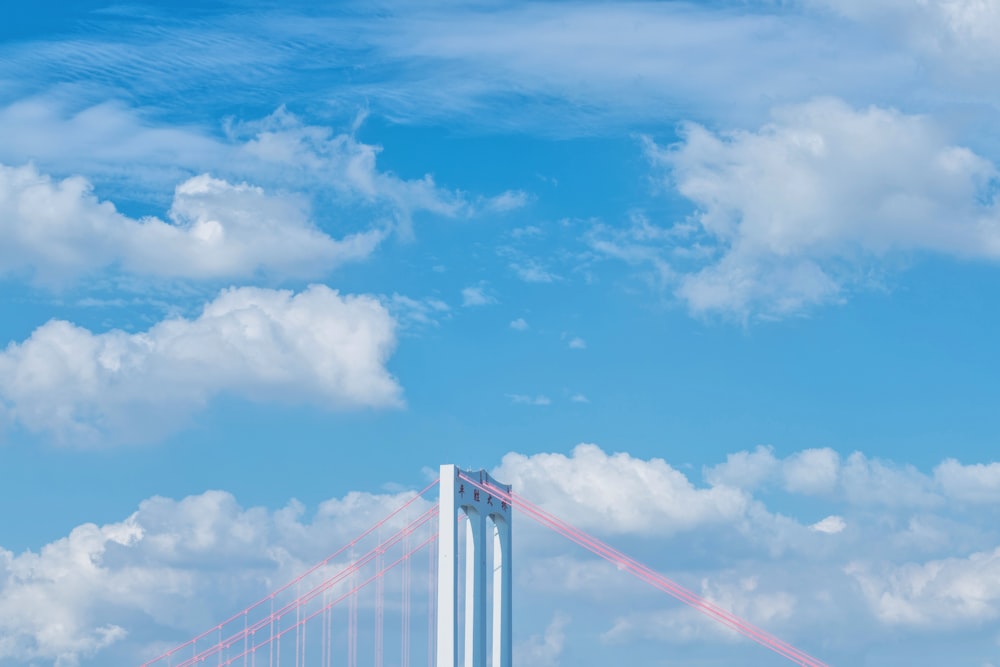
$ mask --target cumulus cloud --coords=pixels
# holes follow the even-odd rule
[[[32,166],[10,167],[0,165],[0,273],[26,273],[38,282],[57,283],[112,266],[137,275],[202,279],[247,277],[262,273],[280,276],[314,277],[323,275],[341,263],[368,257],[386,233],[375,229],[335,240],[311,223],[305,203],[292,198],[267,195],[262,189],[245,184],[234,184],[205,175],[189,179],[176,188],[168,222],[152,217],[136,219],[120,214],[112,203],[97,199],[88,180],[76,176],[57,181]]]
[[[784,461],[782,471],[784,479],[785,488],[791,492],[795,492],[814,495],[832,492],[836,486],[840,469],[840,462],[839,455],[830,448],[811,449],[793,454]]]
[[[867,457],[862,452],[853,452],[844,463],[840,481],[844,493],[852,502],[863,505],[878,505],[890,507],[931,507],[941,503],[942,499],[935,488],[930,478],[911,465],[905,464],[896,464]]]
[[[755,131],[734,131],[718,134],[694,123],[684,126],[680,143],[664,149],[649,143],[648,154],[655,163],[669,170],[669,182],[698,208],[693,218],[697,228],[680,248],[708,247],[708,256],[695,261],[681,262],[675,292],[696,313],[716,312],[745,317],[749,315],[782,316],[815,304],[838,301],[891,258],[926,250],[958,258],[1000,259],[1000,202],[996,196],[1000,179],[995,165],[966,148],[950,143],[946,134],[932,120],[883,108],[854,109],[840,100],[827,98],[774,110],[772,122]]]
[[[374,297],[344,295],[317,284],[300,293],[256,288],[225,289],[196,319],[166,319],[144,332],[132,334],[117,330],[98,334],[61,320],[52,320],[35,330],[26,341],[10,344],[0,355],[0,404],[12,419],[31,432],[45,433],[66,444],[83,445],[156,439],[204,406],[215,394],[226,393],[256,400],[269,399],[301,401],[335,409],[400,406],[402,389],[384,366],[395,345],[395,321]]]
[[[522,318],[518,318],[511,321],[509,325],[512,330],[519,331],[523,331],[528,330],[529,326],[526,320]]]
[[[705,480],[713,485],[726,485],[749,490],[753,490],[770,480],[775,474],[779,467],[779,462],[773,452],[773,448],[759,445],[753,452],[743,451],[727,454],[726,462],[707,468],[704,472]]]
[[[858,582],[875,615],[883,622],[892,626],[938,627],[980,623],[1000,617],[1000,548],[986,552],[977,552],[965,558],[951,558],[918,563],[908,563],[881,567],[852,562],[846,569]]]
[[[840,498],[854,505],[916,508],[935,506],[943,501],[942,493],[961,499],[961,492],[954,492],[954,480],[978,475],[975,468],[966,469],[954,462],[944,462],[936,471],[937,480],[909,465],[871,458],[860,452],[853,452],[844,461],[838,452],[830,448],[808,449],[793,453],[783,459],[776,458],[771,447],[761,446],[753,450],[728,454],[726,462],[704,469],[704,477],[711,484],[752,490],[767,486],[779,485],[790,494]],[[969,495],[977,494],[974,489]]]
[[[830,535],[841,533],[846,527],[846,523],[841,516],[831,515],[812,525],[812,530]]]
[[[150,652],[146,642],[161,636],[190,635],[212,626],[321,559],[410,498],[410,493],[383,495],[352,493],[320,504],[311,518],[305,518],[305,508],[294,501],[283,509],[242,508],[228,492],[210,491],[180,500],[156,497],[143,501],[136,512],[121,522],[103,525],[85,524],[36,552],[15,553],[0,549],[0,661],[69,667],[116,644],[131,643],[120,664],[136,664]],[[420,512],[430,503],[417,501]],[[109,664],[98,656],[93,664]]]
[[[869,457],[859,452],[841,458],[829,449],[804,450],[779,459],[769,447],[731,455],[726,464],[705,471],[712,487],[699,490],[685,474],[662,461],[607,454],[594,446],[582,445],[571,454],[508,455],[494,474],[546,509],[586,530],[612,534],[611,543],[630,542],[672,579],[832,663],[879,654],[888,628],[907,632],[903,636],[924,647],[945,646],[974,624],[992,623],[1000,614],[1000,596],[994,584],[1000,533],[978,507],[943,493],[933,478],[906,464]],[[585,608],[589,605],[605,610],[601,639],[611,646],[638,641],[691,645],[738,645],[735,637],[688,609],[655,601],[634,581],[610,566],[575,555],[564,555],[533,536],[533,550],[546,555],[532,560],[524,585],[542,597],[558,593]],[[785,517],[766,507],[762,499],[735,492],[733,482],[746,470],[755,489],[770,485],[790,493],[813,496],[808,504],[782,500],[793,516]],[[711,492],[728,491],[739,501],[721,514]],[[994,650],[990,633],[978,634],[973,652]],[[913,563],[915,553],[941,554],[928,561]],[[808,521],[798,522],[818,509],[826,512]],[[964,465],[974,477],[979,469]]]
[[[953,498],[929,507],[883,503],[877,509],[824,493],[793,512],[831,511],[812,524],[770,512],[762,501],[724,484],[698,489],[683,472],[661,460],[606,453],[593,445],[581,445],[570,454],[508,454],[493,474],[533,502],[583,528],[610,534],[612,543],[709,600],[836,665],[883,654],[887,640],[895,647],[902,638],[922,650],[952,644],[960,635],[971,651],[996,651],[990,631],[980,642],[970,628],[988,628],[1000,615],[1000,533],[981,508]],[[127,520],[102,526],[86,524],[35,552],[0,552],[0,663],[74,665],[78,661],[96,665],[141,662],[134,657],[152,653],[151,639],[177,634],[183,638],[218,622],[355,536],[409,496],[353,493],[321,503],[313,513],[294,501],[282,509],[242,508],[230,494],[214,491],[181,500],[150,498]],[[625,641],[642,657],[668,644],[732,662],[761,650],[607,563],[556,539],[522,517],[515,546],[519,614],[544,632],[526,638],[517,649],[520,657],[551,665],[574,658],[578,650],[610,660]],[[935,532],[934,554],[915,561],[916,531]],[[839,467],[842,473],[877,459],[846,456]],[[808,450],[787,456],[800,464],[824,459]],[[882,468],[907,472],[906,464],[881,462]],[[780,458],[772,482],[783,486]],[[968,549],[970,533],[984,547]],[[560,609],[575,608],[572,625]],[[771,451],[751,452],[760,460]],[[773,549],[774,541],[794,547]],[[729,462],[748,459],[735,454]]]
[[[753,451],[744,451],[728,454],[725,462],[706,469],[704,475],[706,480],[715,485],[726,485],[750,490],[779,481],[788,492],[809,495],[832,494],[840,482],[841,465],[839,453],[829,448],[809,449],[796,452],[784,459],[776,458],[771,447],[759,446]]]
[[[668,534],[690,529],[702,524],[735,520],[747,510],[750,498],[739,490],[727,487],[696,488],[684,474],[660,459],[641,460],[624,453],[607,454],[595,444],[579,444],[569,457],[563,454],[540,454],[533,456],[511,453],[506,455],[493,476],[511,484],[534,503],[543,504],[555,514],[581,527],[597,529],[610,533],[645,533]]]
[[[1000,463],[976,464],[964,465],[954,459],[946,459],[934,469],[934,478],[941,490],[949,496],[964,502],[990,504],[1000,501]]]

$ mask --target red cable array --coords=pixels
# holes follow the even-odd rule
[[[506,490],[464,475],[460,475],[463,480],[500,499],[506,501],[534,520],[622,569],[627,570],[641,580],[649,584],[780,655],[803,667],[829,667],[824,663],[690,591],[597,539],[546,512],[523,498]]]
[[[204,667],[212,657],[216,667],[231,667],[238,662],[244,667],[257,667],[258,652],[267,649],[263,656],[268,667],[281,667],[281,638],[294,631],[295,667],[305,667],[308,643],[306,630],[309,622],[319,618],[321,626],[318,644],[321,666],[331,667],[334,652],[333,608],[345,601],[349,603],[346,645],[348,667],[358,667],[358,592],[376,582],[374,667],[382,667],[384,655],[384,575],[402,564],[400,667],[409,667],[411,640],[411,557],[428,547],[427,657],[429,666],[434,662],[436,632],[436,530],[411,548],[411,536],[420,529],[429,530],[439,510],[436,504],[385,539],[380,538],[382,528],[436,485],[435,481],[401,506],[340,549],[299,576],[229,619],[140,667],[151,667],[164,660],[167,667]],[[543,510],[520,496],[463,474],[462,480],[506,502],[537,522],[722,624],[802,667],[829,667],[824,663],[690,591],[606,544]],[[350,564],[301,593],[306,579],[350,549]],[[377,545],[356,559],[353,552],[359,542],[377,532]],[[276,597],[294,586],[295,600],[276,608]],[[270,606],[270,613],[251,623],[250,613],[266,604]],[[226,637],[223,633],[225,627],[242,617],[242,629]],[[199,651],[198,642],[218,632],[218,642]],[[386,565],[386,555],[394,548],[402,552],[397,558]],[[321,595],[320,608],[307,614],[307,606]],[[359,581],[365,566],[374,566],[374,573]],[[282,629],[282,621],[293,613],[294,624]],[[179,652],[189,648],[192,655],[177,662]],[[334,588],[340,585],[348,587],[344,592],[335,595]],[[459,577],[459,588],[464,584],[464,577]]]
[[[410,590],[411,562],[408,557],[403,564],[402,581],[402,585],[400,643],[400,667],[409,667],[410,643]],[[409,551],[409,535],[405,539],[404,551]]]
[[[354,599],[361,590],[382,577],[389,571],[396,567],[437,539],[437,533],[435,532],[408,552],[340,596],[321,609],[316,611],[302,619],[300,623],[305,624],[322,614],[324,610],[331,608],[348,598]],[[282,636],[296,629],[299,624],[294,625],[281,631],[274,636],[255,646],[250,648],[251,654],[269,642],[279,641]],[[245,657],[245,653],[241,653],[219,663],[223,667],[228,667],[237,661]],[[195,663],[191,661],[182,663],[176,667],[187,667]],[[198,662],[204,662],[204,657],[199,657]]]
[[[315,616],[314,614],[300,620],[284,630],[274,630],[274,624],[282,618],[294,611],[298,612],[303,606],[325,591],[344,581],[353,577],[363,566],[376,561],[379,551],[396,545],[407,535],[437,516],[438,509],[436,504],[409,524],[369,551],[349,566],[295,599],[257,623],[249,627],[248,631],[254,632],[268,626],[272,628],[268,638],[249,648],[254,653],[266,645],[275,646],[275,651],[271,653],[274,667],[280,667],[280,639],[294,629],[297,633],[300,626]],[[221,652],[244,639],[246,631],[240,631],[179,663],[173,667],[192,667]],[[377,574],[357,585],[348,593],[336,599],[330,606],[334,605],[352,596],[374,581],[425,545],[423,542],[409,554],[393,562],[390,566],[377,568]],[[220,664],[226,665],[231,664],[231,660]]]
[[[280,638],[293,629],[296,633],[296,667],[305,663],[306,638],[303,625],[316,614],[302,618],[301,612],[304,605],[356,573],[364,566],[372,562],[376,555],[391,548],[437,515],[436,504],[358,559],[351,558],[352,564],[276,610],[275,601],[278,595],[294,587],[299,588],[306,579],[361,542],[408,508],[437,484],[436,479],[388,515],[374,524],[351,541],[272,593],[204,632],[177,646],[156,658],[143,663],[141,667],[152,667],[161,663],[174,667],[191,667],[205,664],[210,657],[216,658],[219,665],[231,665],[234,659],[223,661],[223,653],[236,645],[242,644],[244,650],[236,657],[245,658],[248,654],[255,663],[258,650],[266,648],[268,667],[280,667]],[[222,636],[223,629],[243,616],[243,628],[227,637]],[[271,607],[261,621],[249,623],[249,615],[266,604]],[[220,638],[215,644],[199,651],[198,643],[217,632]],[[383,573],[401,563],[426,545],[425,541],[389,567],[379,569]],[[294,610],[296,615],[294,625],[282,630],[279,622]],[[186,648],[191,650],[190,657],[175,661]],[[355,593],[365,587],[373,579],[353,588]],[[257,642],[261,631],[267,632],[267,637]],[[328,638],[328,653],[331,653],[332,636]],[[356,641],[355,654],[352,667],[356,664]],[[335,601],[340,602],[349,595]]]

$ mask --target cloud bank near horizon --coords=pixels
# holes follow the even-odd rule
[[[803,450],[779,459],[769,447],[733,453],[698,476],[657,458],[644,459],[583,443],[568,453],[508,454],[492,473],[553,513],[605,539],[638,550],[637,556],[700,594],[793,642],[805,642],[835,655],[852,655],[879,644],[882,630],[916,643],[948,643],[969,624],[984,624],[1000,616],[1000,590],[991,584],[1000,568],[997,529],[976,503],[1000,492],[1000,463],[965,464],[945,459],[929,475],[897,462],[873,460],[858,452],[843,460],[832,450]],[[0,552],[0,626],[9,639],[0,643],[0,660],[49,660],[61,665],[98,662],[105,648],[149,650],[131,639],[158,627],[164,633],[196,631],[253,600],[333,550],[409,497],[409,492],[386,494],[352,493],[309,510],[293,501],[284,509],[242,508],[230,493],[211,491],[184,499],[150,498],[124,521],[100,526],[86,524],[36,552]],[[701,616],[671,600],[653,595],[606,563],[571,549],[525,518],[518,525],[516,585],[520,607],[543,619],[561,619],[544,634],[524,638],[519,653],[546,655],[558,665],[564,641],[584,619],[572,609],[579,605],[604,608],[593,650],[611,649],[620,642],[649,641],[681,646],[733,641]],[[878,487],[878,498],[861,491]],[[680,544],[690,557],[678,558]],[[885,510],[873,515],[872,502]]]

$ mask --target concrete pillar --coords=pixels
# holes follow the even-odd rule
[[[496,482],[484,471],[471,472],[459,471],[455,465],[443,465],[440,478],[438,618],[437,667],[487,667],[489,632],[489,621],[492,620],[492,651],[490,656],[492,667],[512,667],[512,615],[511,507],[505,502],[462,478],[467,478],[486,486],[500,487],[509,494],[511,487]],[[460,510],[467,516],[465,626],[464,656],[459,656],[457,586],[459,573],[457,559],[458,545],[456,525]],[[491,546],[494,553],[494,570],[488,573],[488,550]],[[492,574],[492,619],[490,619],[488,578]],[[488,522],[492,522],[494,528],[488,533]]]

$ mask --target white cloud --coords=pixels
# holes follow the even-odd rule
[[[265,17],[215,15],[203,25],[157,25],[156,34],[121,21],[92,39],[41,39],[5,45],[0,77],[12,92],[49,90],[54,82],[77,81],[84,91],[96,97],[110,88],[175,108],[210,88],[217,103],[235,105],[252,89],[282,91],[292,99],[301,101],[304,89],[333,102],[325,107],[370,107],[394,119],[456,118],[494,128],[538,126],[560,137],[617,121],[657,120],[666,108],[728,117],[763,114],[769,104],[826,93],[883,94],[886,81],[907,81],[911,64],[872,40],[859,39],[854,27],[803,12],[729,12],[710,5],[642,2],[609,5],[553,2],[498,7],[473,4],[427,5],[392,2],[381,6],[386,12],[344,15],[335,9],[306,16],[280,8]],[[308,60],[355,63],[360,56],[364,62],[346,82],[338,67],[294,68],[288,64]],[[93,145],[109,152],[104,136],[115,134],[95,121]]]
[[[529,261],[524,263],[514,263],[510,264],[510,268],[522,281],[530,283],[550,283],[559,280],[559,276],[550,272],[534,261]]]
[[[510,233],[511,237],[517,240],[537,238],[543,237],[545,234],[541,227],[534,225],[530,225],[513,229]]]
[[[395,113],[419,118],[462,115],[495,125],[534,126],[560,136],[580,132],[598,120],[602,128],[619,121],[653,117],[665,109],[684,109],[715,116],[760,115],[769,101],[798,99],[826,92],[831,88],[879,92],[872,82],[902,76],[906,65],[822,21],[809,19],[801,13],[781,15],[771,12],[729,12],[695,4],[676,5],[651,2],[604,4],[550,2],[500,7],[453,6],[399,15],[371,35],[375,50],[396,63],[421,63],[393,82],[374,82],[362,88],[369,96],[384,99]],[[486,103],[517,95],[517,105]],[[499,113],[482,116],[489,108],[499,108]]]
[[[137,664],[150,653],[146,644],[151,638],[192,634],[212,626],[316,562],[403,503],[411,494],[381,495],[354,493],[322,503],[307,522],[302,505],[294,502],[274,512],[261,507],[243,509],[228,492],[210,491],[178,501],[157,497],[143,501],[136,512],[122,522],[103,525],[85,524],[36,552],[14,553],[0,549],[0,661],[68,667],[96,654],[94,664],[109,664],[100,651],[112,645],[127,643],[130,647],[120,664]],[[414,506],[424,510],[430,503],[419,500]]]
[[[704,472],[704,478],[711,485],[727,485],[732,487],[753,490],[770,480],[779,468],[780,464],[773,453],[773,448],[765,446],[759,446],[752,452],[744,451],[728,454],[725,462],[706,468]]]
[[[108,102],[83,108],[73,107],[60,98],[36,96],[0,108],[0,163],[17,164],[32,161],[53,174],[83,173],[104,183],[127,184],[128,194],[157,199],[164,190],[204,171],[231,182],[265,183],[272,189],[309,192],[327,209],[332,201],[336,208],[373,221],[391,220],[403,234],[409,234],[413,214],[422,211],[446,217],[466,217],[484,210],[513,210],[523,198],[517,191],[507,191],[494,198],[476,197],[438,186],[430,174],[409,180],[378,168],[377,159],[382,147],[359,141],[353,132],[337,132],[329,127],[309,124],[283,107],[259,120],[226,123],[226,136],[222,139],[195,127],[159,127],[121,103]]]
[[[683,473],[673,468],[661,459],[641,460],[624,453],[607,454],[594,444],[581,444],[574,448],[571,456],[560,454],[541,454],[529,456],[513,453],[507,454],[493,476],[512,485],[526,497],[573,524],[610,533],[670,534],[691,529],[702,524],[732,521],[744,514],[750,499],[742,492],[729,487],[695,488]]]
[[[931,479],[911,465],[900,465],[866,457],[862,452],[853,452],[844,464],[841,474],[841,483],[845,496],[852,502],[860,505],[921,508],[932,507],[941,503],[942,499],[935,490]]]
[[[838,453],[829,448],[805,450],[792,455],[784,460],[782,468],[785,488],[790,492],[814,495],[832,493],[837,486],[840,468],[840,462]]]
[[[561,613],[556,613],[542,635],[531,635],[527,640],[517,644],[514,649],[514,663],[528,667],[557,667],[566,642],[566,629],[569,624],[570,619],[568,615]]]
[[[115,265],[128,272],[148,276],[192,278],[234,278],[263,273],[281,276],[314,277],[324,275],[342,262],[367,258],[386,234],[382,230],[372,230],[336,240],[319,230],[309,219],[305,204],[299,200],[266,195],[261,189],[244,184],[233,184],[204,175],[189,179],[177,187],[170,213],[171,223],[155,218],[132,219],[118,212],[112,203],[98,200],[89,182],[79,176],[55,181],[31,167],[0,167],[0,273],[26,273],[38,282],[57,283]]]
[[[36,329],[26,341],[10,344],[0,355],[0,403],[12,418],[30,431],[45,433],[66,444],[84,445],[156,439],[181,423],[220,392],[253,399],[300,401],[331,408],[387,407],[401,404],[401,388],[384,366],[395,345],[395,322],[379,301],[367,296],[343,296],[325,286],[313,286],[300,293],[252,288],[234,288],[223,291],[196,319],[168,319],[141,333],[130,334],[117,330],[97,334],[65,321],[53,320]]]
[[[981,508],[957,499],[928,508],[899,503],[857,507],[847,498],[817,496],[802,512],[838,508],[810,526],[767,511],[762,502],[727,486],[697,489],[683,472],[661,460],[605,453],[593,445],[581,445],[571,454],[508,454],[494,474],[524,497],[580,527],[614,535],[613,544],[700,595],[833,664],[896,654],[901,641],[918,652],[958,642],[995,652],[992,628],[1000,613],[1000,534]],[[138,664],[137,654],[150,655],[150,639],[190,634],[213,625],[353,537],[408,496],[353,493],[321,503],[315,513],[294,502],[277,511],[241,508],[230,494],[214,491],[181,500],[150,498],[127,520],[102,526],[84,525],[36,552],[0,553],[0,663],[23,664]],[[549,628],[522,641],[516,652],[524,659],[555,665],[581,650],[597,656],[620,654],[625,644],[636,659],[681,644],[694,655],[732,662],[749,661],[758,649],[703,616],[668,599],[612,565],[575,550],[522,515],[516,543],[518,607],[533,626]],[[750,473],[771,452],[766,448],[729,457],[730,468],[709,469],[713,475],[736,474],[735,464],[748,461]],[[914,529],[940,533],[932,542],[937,554],[915,561]],[[871,468],[873,459],[859,454],[843,458],[841,474],[855,466]],[[806,450],[787,457],[799,463],[820,458]],[[908,471],[906,464],[881,462],[882,469]],[[889,493],[899,481],[874,477],[868,483],[887,483]],[[769,478],[782,485],[781,459]],[[969,535],[986,546],[969,550]],[[561,609],[575,609],[571,625]],[[927,661],[906,664],[938,664],[932,651]]]
[[[35,161],[48,170],[60,173],[99,173],[116,178],[128,177],[139,186],[155,183],[158,189],[170,187],[194,173],[212,169],[225,159],[227,150],[219,141],[193,128],[156,126],[144,119],[140,113],[119,102],[108,101],[79,108],[71,107],[60,97],[35,97],[20,100],[0,108],[0,161],[10,164]]]
[[[693,609],[681,605],[676,607],[649,612],[631,613],[615,620],[614,625],[601,638],[617,645],[633,642],[638,638],[676,644],[699,642],[734,642],[740,638],[737,633]],[[712,603],[752,623],[764,626],[773,626],[776,620],[788,619],[795,613],[797,605],[796,597],[786,591],[774,591],[762,590],[757,577],[743,577],[733,581],[731,575],[724,575],[713,581],[704,578],[700,583],[700,596]]]
[[[507,394],[512,403],[517,404],[539,406],[548,406],[551,404],[551,400],[548,396],[542,395],[538,395],[534,396],[522,394]]]
[[[439,188],[429,173],[418,179],[403,179],[377,168],[377,157],[382,147],[359,142],[352,134],[336,133],[329,127],[309,125],[282,107],[262,120],[229,125],[230,137],[241,157],[248,156],[250,165],[273,180],[331,186],[340,193],[376,203],[383,202],[390,205],[404,233],[409,233],[410,217],[414,211],[426,211],[449,217],[471,214],[476,208],[464,194]],[[501,201],[508,201],[510,197],[501,196]]]
[[[826,534],[837,534],[843,532],[847,525],[843,518],[835,515],[831,515],[812,525],[812,530]]]
[[[586,349],[587,346],[585,341],[579,337],[574,337],[569,340],[568,345],[569,348],[579,350]]]
[[[578,393],[571,396],[571,401],[577,403],[591,403],[585,394]]]
[[[676,271],[671,267],[670,247],[676,244],[678,239],[688,236],[690,231],[689,226],[660,227],[651,223],[645,215],[634,214],[629,217],[629,226],[617,227],[594,221],[584,235],[584,241],[598,256],[623,261],[633,266],[646,267],[650,270],[649,281],[654,288],[662,288],[677,280]]]
[[[509,325],[511,329],[518,331],[526,331],[529,327],[528,323],[522,318],[518,318],[511,321]]]
[[[867,457],[862,452],[853,452],[843,462],[838,452],[830,448],[807,449],[796,452],[783,459],[775,457],[772,448],[760,446],[752,452],[746,451],[728,454],[726,462],[705,468],[703,475],[706,481],[713,485],[725,485],[746,490],[752,490],[779,483],[788,493],[841,499],[853,505],[890,507],[927,508],[940,505],[946,495],[956,499],[978,498],[980,503],[990,496],[990,466],[964,467],[949,460],[936,467],[934,477],[924,474],[912,466]],[[984,482],[979,485],[973,482],[960,489],[965,478]]]
[[[732,131],[720,135],[692,123],[684,128],[681,142],[665,150],[649,144],[650,158],[670,170],[670,182],[696,205],[700,235],[686,244],[706,244],[715,251],[707,263],[697,262],[680,277],[675,291],[696,313],[717,312],[744,317],[753,314],[778,316],[796,312],[810,305],[840,300],[853,286],[865,284],[865,274],[889,258],[916,251],[930,251],[960,258],[1000,259],[1000,203],[997,199],[998,170],[991,162],[952,142],[930,119],[875,107],[857,110],[836,99],[818,99],[808,103],[774,110],[773,121],[755,132]]]
[[[837,452],[828,448],[802,450],[780,460],[775,457],[771,447],[759,446],[752,452],[743,451],[727,455],[726,462],[704,469],[705,480],[714,485],[724,485],[751,490],[780,479],[785,489],[792,493],[811,495],[832,494],[838,487],[840,480],[840,458]]]
[[[430,326],[435,327],[439,325],[439,319],[448,317],[451,309],[443,300],[432,298],[416,299],[395,293],[385,301],[401,326],[413,327]]]
[[[874,3],[857,0],[804,0],[803,5],[830,9],[848,18],[877,26],[889,34],[898,37],[906,46],[962,83],[975,83],[982,87],[982,77],[1000,72],[1000,45],[994,37],[1000,33],[1000,6],[989,0],[941,0],[934,2],[922,2],[910,0],[884,0]]]
[[[1000,463],[963,465],[954,459],[946,459],[934,469],[934,479],[945,494],[960,501],[972,503],[992,504],[1000,501]]]
[[[527,193],[519,190],[508,190],[496,196],[489,198],[486,203],[486,208],[495,211],[503,213],[523,208],[529,202],[529,197]]]
[[[488,305],[497,303],[497,299],[493,296],[487,293],[484,287],[478,286],[470,286],[463,289],[461,293],[463,302],[463,306],[470,307]]]
[[[995,619],[1000,615],[1000,548],[991,551],[975,553],[966,558],[953,558],[878,568],[858,563],[849,566],[846,571],[858,581],[877,618],[885,624],[934,628],[939,630],[941,626],[965,626]]]

